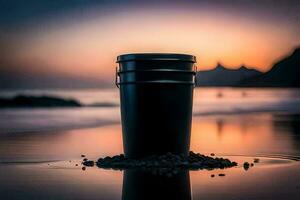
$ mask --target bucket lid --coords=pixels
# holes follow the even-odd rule
[[[195,63],[196,61],[196,57],[192,55],[186,54],[167,53],[139,53],[135,54],[124,54],[117,57],[117,63],[122,62],[140,60],[170,60],[183,61]]]

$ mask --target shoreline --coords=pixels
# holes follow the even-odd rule
[[[12,131],[4,132],[0,131],[0,137],[1,135],[10,134],[33,134],[44,133],[59,132],[75,130],[90,129],[96,128],[100,127],[98,128],[108,125],[112,125],[120,123],[116,121],[109,121],[105,122],[92,124],[88,124],[80,126],[75,127],[73,126],[58,127],[54,128],[45,129],[22,131]]]

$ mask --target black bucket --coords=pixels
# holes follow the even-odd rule
[[[192,116],[193,92],[195,81],[196,69],[194,65],[196,61],[195,56],[183,54],[170,54],[149,53],[145,54],[129,54],[118,56],[117,61],[119,64],[116,74],[116,84],[120,89],[121,112],[124,152],[126,157],[131,158],[138,158],[153,155],[160,155],[169,152],[176,154],[181,154],[188,155],[190,142],[190,136]]]

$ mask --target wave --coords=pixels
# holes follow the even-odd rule
[[[194,112],[193,115],[196,116],[203,116],[220,115],[231,115],[244,114],[261,113],[284,113],[295,114],[299,114],[300,112],[300,110],[290,109],[289,110],[285,109],[273,109],[261,108],[259,109],[236,109],[228,111],[202,111]]]
[[[260,103],[262,102],[256,103],[258,102],[248,103],[241,102],[233,104],[225,104],[217,103],[213,104],[213,103],[208,105],[206,104],[197,104],[193,107],[195,107],[193,114],[196,116],[220,115],[231,115],[240,114],[263,113],[280,113],[299,114],[300,112],[300,102],[298,99],[297,101],[293,100],[294,101],[285,101],[272,103],[268,102]]]

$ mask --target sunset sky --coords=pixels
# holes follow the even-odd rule
[[[186,53],[196,55],[198,61],[197,65],[200,70],[211,69],[219,62],[231,69],[244,65],[266,72],[276,61],[292,52],[300,43],[300,2],[283,0],[239,0],[167,1],[162,0],[158,1],[84,0],[40,0],[0,0],[0,84],[0,88],[9,87],[53,87],[57,86],[61,87],[71,85],[75,87],[95,86],[112,87],[116,58],[119,54],[141,52],[167,52]]]

